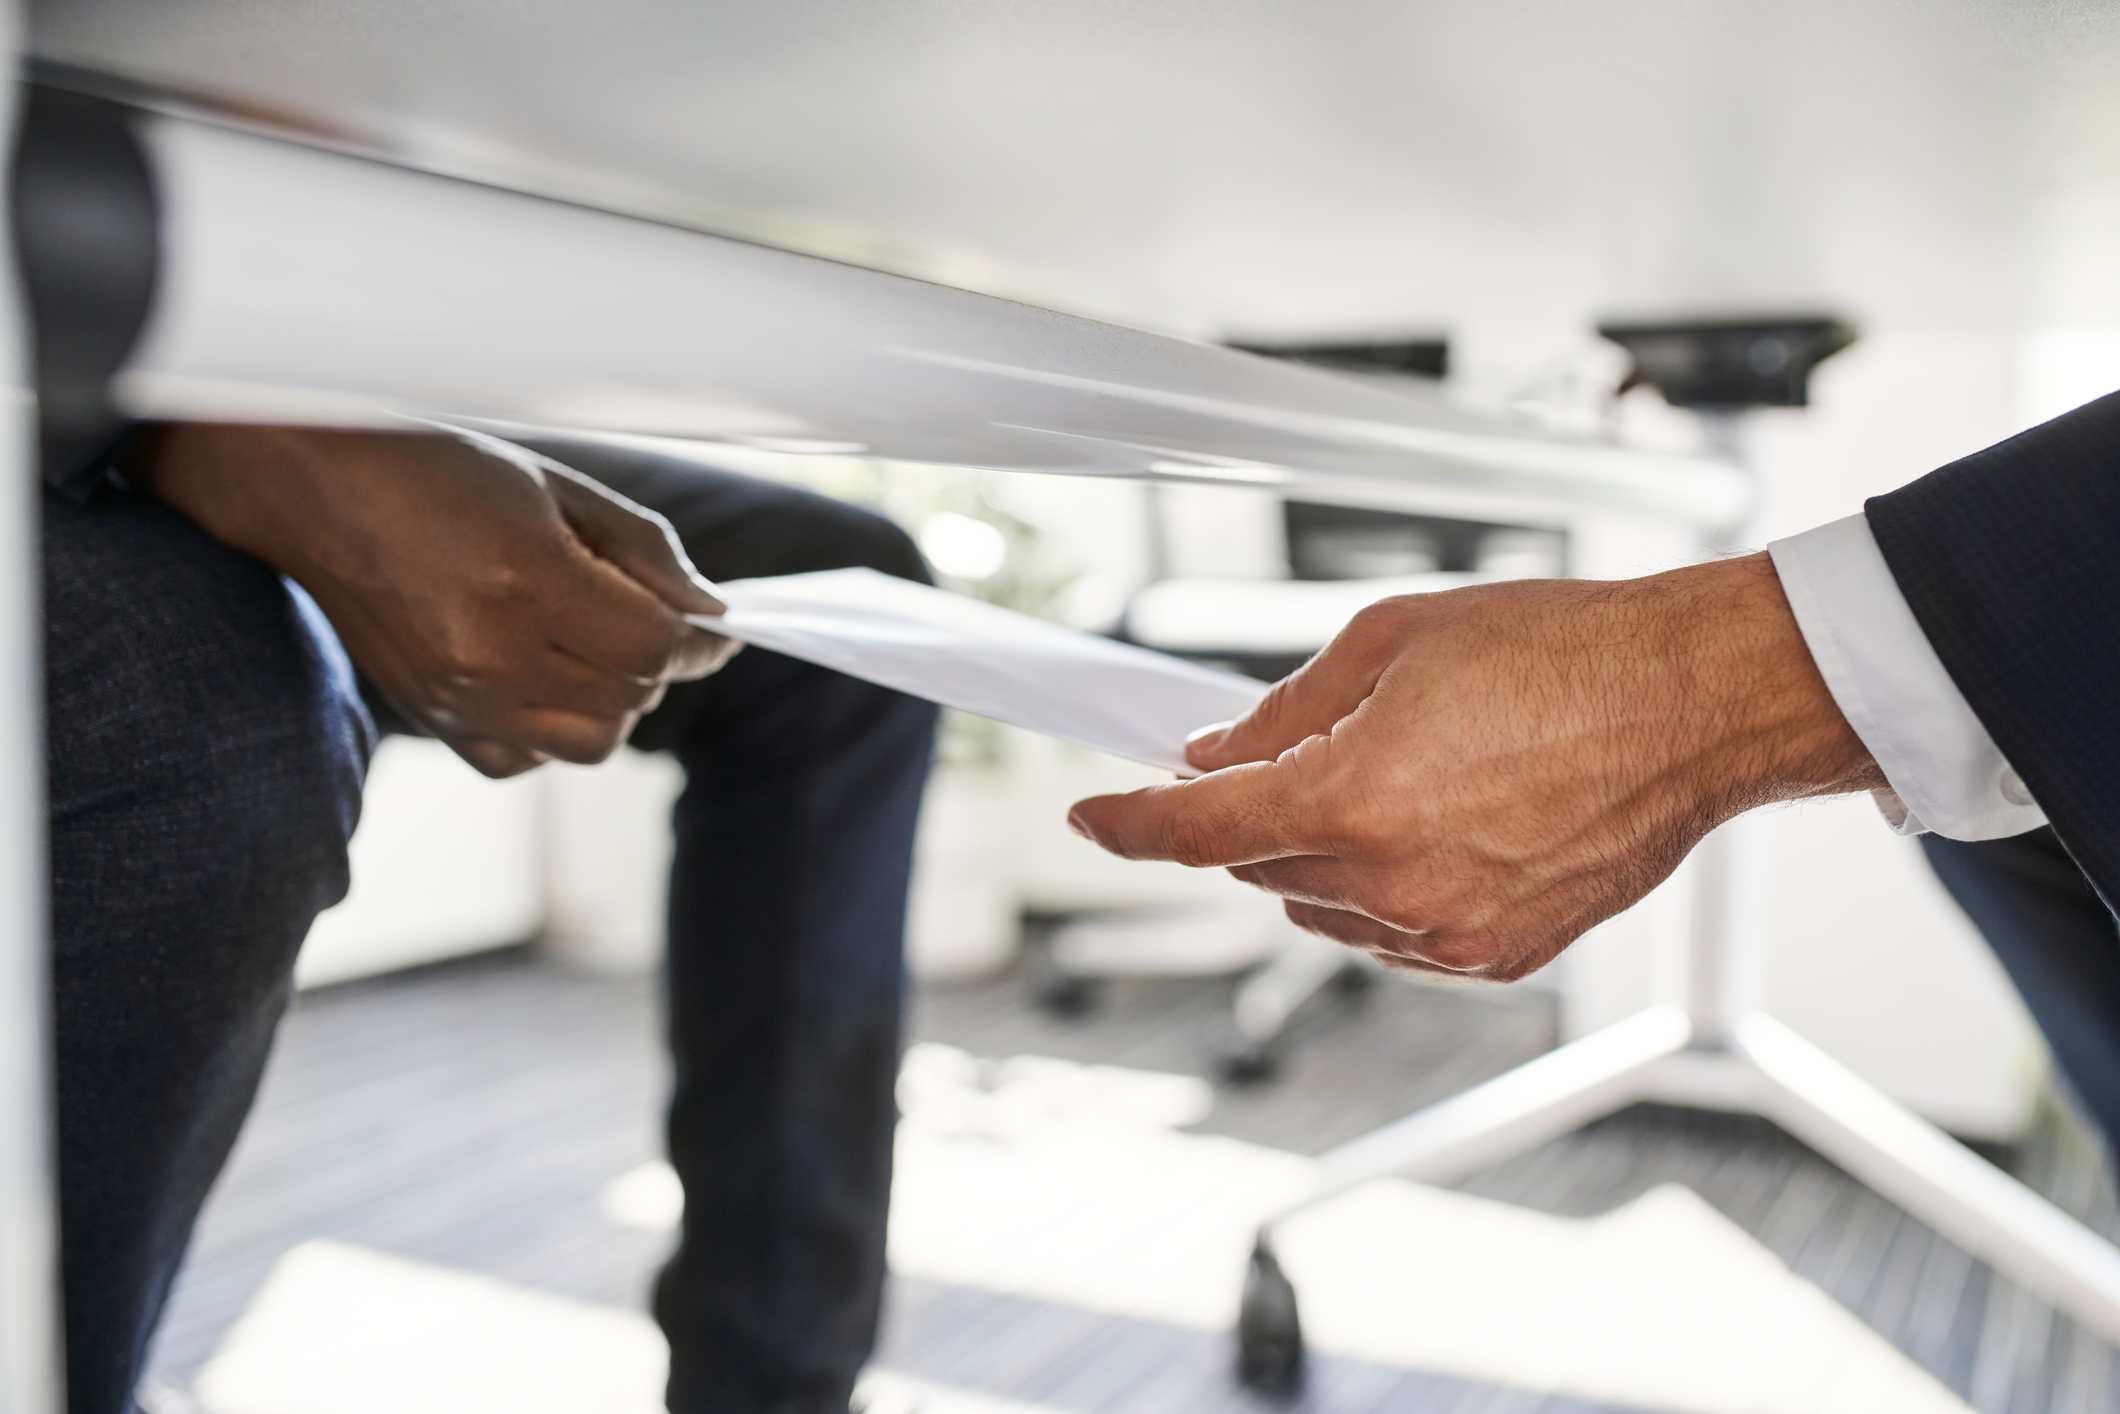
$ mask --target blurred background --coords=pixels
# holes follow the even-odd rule
[[[1743,545],[1798,531],[2120,384],[2120,14],[2074,3],[1504,3],[614,4],[289,0],[73,1],[36,7],[37,54],[404,160],[1173,334],[1291,356],[1642,448],[1741,456],[1761,493]],[[915,984],[886,1342],[868,1391],[873,1407],[1021,1414],[1252,1408],[1230,1379],[1229,1334],[1251,1226],[1327,1147],[1640,1009],[1657,993],[1658,942],[1686,918],[1686,876],[1510,988],[1440,988],[1350,965],[1223,875],[1109,860],[1063,828],[1072,799],[1154,781],[1149,770],[951,713],[925,804],[907,946]],[[436,1409],[657,1409],[659,1338],[639,1312],[679,1211],[655,1132],[665,1084],[655,989],[675,765],[642,753],[493,784],[431,742],[390,740],[375,765],[348,898],[315,929],[265,1096],[207,1215],[158,1346],[154,1414]],[[1316,1363],[1304,1407],[1331,1410],[2120,1409],[2111,1350],[1762,1120],[1640,1106],[1449,1188],[1373,1184],[1290,1236]],[[1568,509],[1514,516],[1411,481],[1364,505],[1237,485],[1160,485],[890,465],[857,457],[671,443],[665,449],[876,507],[910,530],[947,587],[1030,613],[1272,678],[1298,664],[1366,601],[1485,578],[1646,573],[1698,552],[1654,517]],[[2006,978],[1921,859],[1861,798],[1786,808],[1757,818],[1744,896],[1771,1011],[1844,1063],[2107,1232],[2119,1231],[2104,1148],[2074,1112]],[[1781,405],[1709,416],[1601,329],[1741,326],[1753,374],[1808,361],[1773,339],[1807,319],[1855,335]]]

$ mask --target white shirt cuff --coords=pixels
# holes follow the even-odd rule
[[[1863,515],[1858,514],[1770,544],[1768,548],[1804,639],[1833,697],[1890,784],[1875,793],[1881,810],[1897,832],[1909,835],[1932,831],[1958,841],[1988,840],[2019,834],[2046,824],[2046,817],[1950,678],[1892,577]]]

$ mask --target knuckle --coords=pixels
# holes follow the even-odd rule
[[[1474,973],[1485,971],[1495,963],[1490,949],[1481,939],[1446,935],[1425,939],[1420,953],[1435,965],[1457,972]]]
[[[645,712],[661,699],[668,685],[660,677],[641,680],[622,678],[615,682],[610,700],[613,704],[609,710],[597,715],[615,719],[621,716],[630,717]]]
[[[625,667],[629,675],[658,682],[668,677],[681,659],[686,641],[683,623],[671,615],[650,610],[644,612],[640,631],[632,645]]]
[[[1246,736],[1263,733],[1270,734],[1280,721],[1289,714],[1291,701],[1296,690],[1291,686],[1294,678],[1290,677],[1273,684],[1261,698],[1242,716],[1237,719],[1230,734],[1233,738],[1240,735]]]
[[[1440,923],[1439,910],[1430,896],[1420,888],[1401,882],[1366,901],[1364,911],[1378,922],[1404,933],[1423,936],[1433,933]]]
[[[1373,602],[1360,609],[1350,620],[1347,626],[1356,636],[1366,636],[1386,626],[1393,616],[1388,606],[1394,601],[1387,599]]]
[[[454,640],[441,644],[429,661],[426,677],[440,687],[458,690],[478,678],[480,662],[475,648],[470,642]]]
[[[1349,622],[1346,630],[1352,642],[1366,642],[1379,637],[1394,636],[1402,631],[1410,612],[1416,609],[1422,596],[1400,595],[1376,601],[1360,609]]]
[[[1169,818],[1165,827],[1165,848],[1169,859],[1187,867],[1207,867],[1213,860],[1209,834],[1205,824],[1197,811],[1180,811]]]
[[[473,600],[480,618],[494,619],[518,616],[536,601],[538,581],[513,556],[503,556],[484,568]]]
[[[1372,858],[1389,853],[1397,841],[1398,832],[1393,823],[1377,812],[1357,809],[1334,811],[1330,824],[1331,834],[1345,852],[1359,858]]]
[[[547,758],[540,753],[497,750],[475,757],[466,757],[482,774],[492,779],[508,779],[531,770],[544,763]]]
[[[492,567],[487,583],[488,593],[496,603],[512,605],[524,602],[534,597],[534,586],[540,577],[514,556],[504,557]]]
[[[624,732],[607,730],[570,733],[564,738],[550,742],[545,749],[551,756],[574,764],[593,765],[608,759],[623,741]]]
[[[545,714],[527,722],[518,719],[516,730],[507,734],[516,745],[551,758],[575,764],[592,765],[607,759],[624,741],[636,719],[632,712],[593,715]]]
[[[475,695],[501,675],[504,665],[496,659],[489,644],[477,633],[465,633],[451,636],[436,647],[427,674],[437,689],[461,698]]]
[[[1393,902],[1365,911],[1379,923],[1404,935],[1425,953],[1430,949],[1428,941],[1435,933],[1433,914],[1417,904]]]

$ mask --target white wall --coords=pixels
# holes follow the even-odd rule
[[[1907,1103],[1957,1133],[2011,1137],[2025,1119],[2024,1108],[2044,1071],[2043,1051],[2032,1024],[1994,956],[1930,871],[1915,841],[1886,834],[1871,803],[1859,797],[1816,802],[1765,813],[1759,827],[1770,885],[1764,902],[1772,948],[1763,993],[1769,1010]]]
[[[438,742],[391,737],[382,744],[371,769],[360,823],[350,846],[352,885],[347,899],[318,918],[296,965],[298,986],[319,986],[521,941],[538,933],[545,914],[540,870],[541,782],[537,773],[500,783],[485,779]]]
[[[613,975],[646,971],[660,958],[663,944],[665,884],[672,845],[667,817],[683,774],[670,758],[624,750],[597,768],[552,764],[506,782],[485,779],[437,741],[387,738],[377,754],[350,854],[352,887],[346,900],[318,918],[296,968],[298,986],[320,986],[536,939],[562,962]]]
[[[541,856],[546,922],[542,945],[549,954],[574,967],[609,975],[636,975],[655,968],[662,956],[666,933],[667,880],[673,849],[669,812],[683,784],[683,770],[670,756],[638,752],[627,748],[598,766],[548,765],[537,773],[543,777]]]

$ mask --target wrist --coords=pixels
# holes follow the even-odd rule
[[[301,487],[310,457],[300,429],[196,424],[160,424],[142,428],[120,469],[129,482],[179,511],[219,541],[262,560],[286,574],[299,570],[298,537],[288,534],[291,528],[323,519],[314,495]]]
[[[1761,553],[1699,565],[1664,575],[1668,651],[1680,665],[1707,790],[1720,797],[1727,815],[1771,802],[1871,789],[1886,784],[1882,773],[1840,709],[1811,656],[1768,555]]]
[[[422,453],[443,439],[422,434],[240,425],[164,424],[143,435],[134,456],[123,469],[127,478],[187,516],[215,539],[264,562],[322,598],[327,585],[386,590],[396,581],[395,558],[414,540],[452,522],[446,504],[452,489],[446,476],[433,475]]]

